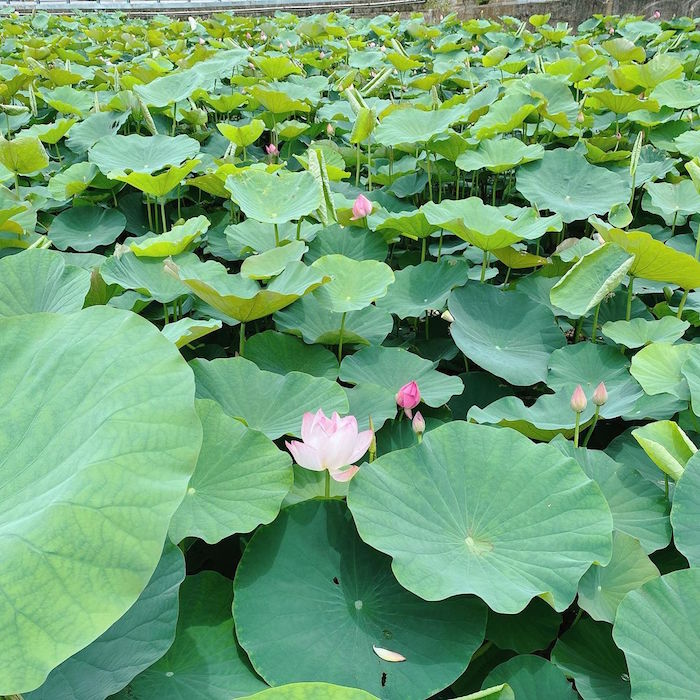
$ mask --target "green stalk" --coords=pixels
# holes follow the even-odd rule
[[[167,223],[165,207],[165,203],[163,200],[160,205],[161,211],[162,224],[163,228],[162,232],[165,233],[167,229]]]
[[[276,222],[274,225],[273,223],[274,229],[275,247],[279,247],[279,232],[278,225]]]
[[[241,321],[239,328],[239,356],[243,357],[245,348],[245,323]]]
[[[629,278],[628,288],[626,309],[626,313],[625,320],[629,321],[631,317],[631,311],[633,292],[634,276],[630,275]]]
[[[368,140],[367,149],[368,161],[367,165],[368,179],[368,188],[371,192],[372,188],[372,182],[371,159],[371,134]]]
[[[676,316],[679,319],[683,318],[682,317],[682,313],[688,296],[688,290],[685,290],[680,301],[678,309]]]
[[[343,338],[344,334],[344,330],[347,312],[342,312],[341,323],[339,335],[338,356],[338,361],[341,362],[342,360]]]
[[[596,405],[595,412],[593,422],[585,438],[583,443],[583,447],[586,447],[597,424],[599,417],[599,413],[600,407]],[[579,413],[576,417],[578,418]]]
[[[488,265],[488,253],[485,249],[483,252],[482,270],[481,268],[480,282],[482,282],[483,283],[485,279],[486,269]]]
[[[600,302],[596,307],[594,314],[593,322],[593,326],[591,339],[594,344],[597,342],[596,337],[597,332],[598,322],[600,307]]]
[[[169,322],[169,314],[167,304],[163,303],[164,319],[164,323],[167,325]]]
[[[360,143],[358,142],[356,146],[356,174],[355,181],[356,187],[359,187],[360,181]]]
[[[427,169],[428,183],[429,193],[428,197],[429,201],[433,201],[432,182],[432,178],[430,160],[430,153],[426,146],[427,165]]]
[[[331,482],[330,473],[327,468],[325,471],[325,498],[328,499],[330,498],[330,492]]]
[[[574,343],[576,343],[580,340],[584,318],[582,315],[578,320],[575,327],[574,339]]]
[[[421,253],[421,263],[425,262],[426,256],[427,238],[423,238],[422,240]]]
[[[574,440],[574,447],[578,447],[579,445],[580,418],[580,413],[576,412],[575,424],[574,435],[573,442]]]

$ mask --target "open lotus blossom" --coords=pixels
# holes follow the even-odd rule
[[[357,220],[367,217],[372,211],[372,203],[364,195],[360,194],[353,203],[351,220]]]
[[[339,482],[349,481],[360,468],[352,464],[362,457],[368,449],[373,437],[373,430],[359,432],[356,418],[352,415],[341,418],[335,411],[330,419],[326,416],[321,408],[315,413],[304,413],[301,431],[302,441],[287,441],[286,445],[298,465],[309,470],[318,471],[328,470],[332,479]]]
[[[275,156],[279,155],[279,151],[277,146],[273,143],[269,143],[265,148],[266,153],[271,156]]]
[[[399,407],[404,409],[404,413],[410,420],[413,416],[412,411],[421,402],[421,395],[417,384],[414,380],[402,386],[396,396],[396,402]]]
[[[570,404],[573,411],[577,413],[581,413],[586,409],[587,405],[587,400],[584,392],[581,385],[578,385],[574,391],[571,398]]]
[[[594,404],[599,407],[604,405],[608,399],[608,393],[604,382],[600,382],[593,393],[592,400]]]

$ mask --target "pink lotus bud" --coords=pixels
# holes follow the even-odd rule
[[[606,387],[604,382],[600,382],[593,393],[592,400],[594,404],[599,407],[604,405],[608,399],[608,395]]]
[[[577,116],[577,122],[579,123],[583,123],[585,119],[583,112],[579,112]]]
[[[370,48],[375,48],[376,45],[375,42],[370,42],[369,45]]]
[[[351,220],[358,220],[364,218],[372,213],[372,203],[364,195],[360,194],[353,203]]]
[[[658,10],[653,13],[653,18],[656,19],[660,19],[661,15],[660,10],[659,12]]]
[[[265,41],[267,40],[267,37],[264,32],[261,32],[260,36],[260,40],[264,42]]]
[[[612,26],[609,30],[609,34],[612,35],[614,35],[615,31],[613,27]]]
[[[335,412],[329,419],[320,408],[316,413],[304,413],[301,429],[301,441],[293,441],[285,443],[296,463],[303,468],[315,471],[327,470],[333,480],[341,482],[348,481],[360,470],[353,463],[361,458],[367,451],[373,439],[373,430],[359,432],[356,418],[352,416],[341,417]]]
[[[572,410],[576,413],[581,413],[586,409],[587,405],[587,400],[584,392],[581,385],[578,385],[574,391],[572,395],[570,403]]]
[[[620,131],[616,132],[615,137],[618,141],[621,140],[622,137]]]
[[[245,37],[247,40],[251,40],[252,38],[252,36],[250,32],[246,32]]]
[[[205,43],[205,39],[201,37],[199,39],[199,43],[200,45],[204,45]]]
[[[478,45],[473,45],[475,46],[472,46],[471,50],[473,53],[477,53],[481,50],[480,49]]]
[[[325,58],[325,54],[322,50],[319,54],[319,59],[321,59],[321,60]]]
[[[248,66],[250,69],[254,69],[255,67],[255,66],[252,62],[248,62]]]
[[[331,136],[335,133],[335,129],[334,126],[330,123],[328,123],[326,127],[326,131],[327,135]]]
[[[266,153],[271,156],[278,156],[279,152],[278,147],[273,143],[269,143],[265,148]]]
[[[420,411],[417,411],[414,416],[412,422],[412,427],[413,431],[420,439],[425,431],[426,425],[425,421]]]
[[[381,52],[385,52],[386,51],[386,47],[382,46],[381,45],[380,50]]]
[[[399,407],[404,409],[404,412],[409,419],[412,418],[412,410],[420,403],[421,397],[417,383],[412,381],[402,387],[396,395],[396,402]]]

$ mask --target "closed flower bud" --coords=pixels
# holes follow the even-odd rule
[[[425,432],[426,424],[424,419],[420,411],[415,413],[412,422],[412,428],[418,439],[420,443],[423,433]]]
[[[599,407],[604,405],[608,399],[608,395],[606,387],[604,382],[600,382],[593,393],[592,400],[595,405]]]
[[[574,391],[571,398],[570,404],[573,411],[577,413],[581,413],[586,409],[587,405],[587,400],[584,392],[581,385],[578,385]]]
[[[421,397],[417,383],[414,380],[401,387],[401,388],[396,395],[396,402],[399,407],[404,409],[405,414],[409,419],[412,418],[412,410],[420,403]]]
[[[269,143],[265,148],[266,153],[271,156],[275,156],[279,155],[279,151],[276,145],[272,143]]]
[[[372,213],[372,203],[364,195],[360,194],[353,203],[351,220],[358,220],[364,218]]]

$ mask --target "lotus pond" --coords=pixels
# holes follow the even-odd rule
[[[134,19],[122,15],[54,16],[3,14],[0,53],[0,646],[0,697],[30,700],[232,700],[407,700],[487,698],[497,700],[696,700],[700,695],[700,244],[700,34],[693,19],[594,16],[574,30],[545,16],[427,23],[421,16],[360,19],[345,15]]]

